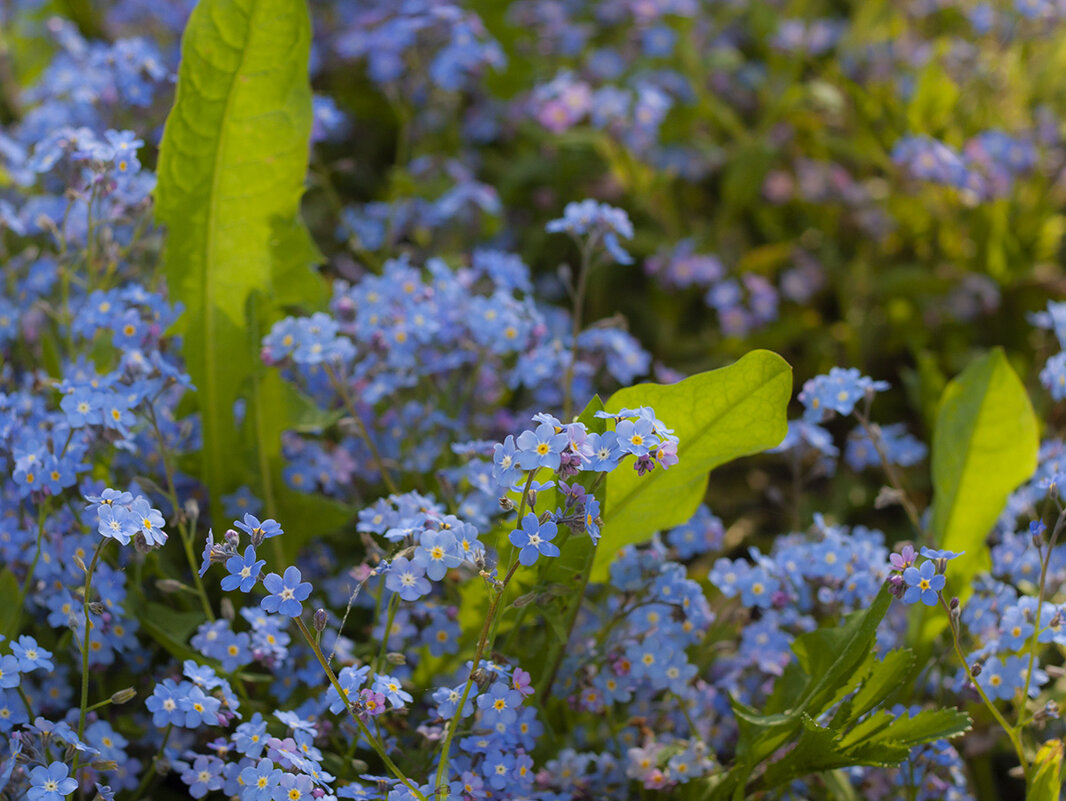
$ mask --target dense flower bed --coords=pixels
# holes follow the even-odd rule
[[[285,0],[122,0],[103,6],[14,0],[0,11],[0,461],[0,797],[36,801],[229,797],[242,801],[615,798],[1058,799],[1064,736],[1057,703],[1066,673],[1065,447],[1058,436],[1066,390],[1066,303],[1060,301],[1066,152],[1061,119],[1062,8],[1056,2],[861,4],[608,0],[494,2]]]

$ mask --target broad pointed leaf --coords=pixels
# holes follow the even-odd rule
[[[1032,764],[1032,773],[1026,795],[1026,801],[1059,801],[1063,782],[1062,779],[1063,742],[1059,740],[1051,740],[1044,743],[1039,750]]]
[[[308,268],[315,252],[298,215],[308,157],[312,115],[308,68],[311,26],[305,0],[202,0],[195,6],[183,37],[176,100],[167,121],[160,152],[156,198],[158,220],[168,228],[164,260],[171,298],[186,306],[181,326],[188,370],[196,387],[204,438],[202,474],[214,499],[241,481],[242,457],[233,408],[254,366],[259,342],[249,343],[246,303],[255,291],[275,304],[303,302],[317,282]]]
[[[667,470],[657,469],[641,477],[628,464],[608,475],[604,534],[593,565],[593,580],[604,579],[608,565],[622,546],[647,540],[655,533],[688,521],[705,494],[708,473],[714,468],[740,456],[752,454],[778,445],[787,433],[786,410],[792,389],[791,368],[779,355],[757,349],[730,366],[692,376],[674,385],[643,384],[617,391],[605,405],[609,411],[646,406],[652,407],[659,418],[679,436],[679,463]]]
[[[1025,388],[998,347],[973,363],[947,386],[940,400],[932,448],[932,477],[934,489],[933,534],[939,547],[967,553],[951,562],[948,577],[954,593],[961,596],[978,570],[987,565],[988,555],[985,539],[1005,505],[1007,497],[1019,484],[1031,476],[1036,467],[1038,446],[1038,425]]]

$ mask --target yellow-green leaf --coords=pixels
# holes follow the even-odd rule
[[[1032,771],[1026,795],[1026,801],[1059,801],[1062,785],[1063,742],[1059,740],[1051,740],[1044,743],[1039,750],[1032,764]]]
[[[171,297],[186,306],[181,324],[187,368],[198,391],[196,398],[202,417],[204,446],[202,475],[214,499],[241,481],[248,468],[242,465],[239,433],[233,417],[234,402],[247,390],[259,343],[249,341],[246,310],[249,297],[257,292],[274,304],[304,302],[317,283],[308,266],[315,252],[298,214],[307,166],[312,118],[309,74],[310,22],[305,0],[201,0],[193,10],[183,38],[176,99],[166,124],[160,152],[156,198],[157,219],[168,228],[164,262]]]
[[[779,355],[759,350],[749,353],[731,366],[692,376],[673,385],[643,384],[617,391],[605,405],[609,411],[646,406],[652,407],[658,417],[679,436],[678,464],[666,470],[658,468],[641,477],[627,464],[608,475],[603,534],[592,569],[593,581],[605,577],[608,565],[621,547],[649,539],[653,533],[684,523],[692,516],[704,496],[709,471],[725,462],[779,445],[787,432],[786,409],[792,389],[791,368]]]
[[[989,563],[985,539],[1004,507],[1009,493],[1031,476],[1037,465],[1038,439],[1037,422],[1025,389],[1000,349],[995,349],[973,363],[947,385],[940,401],[932,446],[932,478],[934,490],[932,529],[938,547],[967,553],[951,563],[948,575],[954,593],[960,595],[977,571]]]

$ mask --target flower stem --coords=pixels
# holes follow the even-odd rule
[[[168,458],[166,445],[156,417],[153,404],[147,403],[148,418],[159,444],[160,452],[167,484],[167,492],[175,518],[178,522],[179,533],[187,560],[191,569],[196,591],[199,598],[204,612],[209,621],[214,622],[216,618],[214,614],[199,572],[192,546],[192,534],[189,530],[182,516],[178,503],[176,487],[173,477],[173,472]]]
[[[371,453],[384,483],[392,494],[399,494],[399,490],[394,482],[376,445],[373,441],[349,394],[346,386],[331,366],[327,364],[325,369],[331,383],[341,397],[344,404],[351,416],[356,427],[359,436],[367,446]]]
[[[889,458],[884,446],[883,438],[879,427],[872,425],[867,416],[857,411],[853,412],[876,450],[889,483],[898,493],[900,502],[918,537],[922,537],[922,527],[918,510],[908,493],[901,476]]]
[[[449,791],[447,783],[447,771],[450,747],[455,735],[473,684],[475,674],[479,667],[487,642],[492,621],[496,616],[507,586],[520,564],[516,561],[511,566],[505,577],[497,589],[482,627],[471,669],[455,713],[450,720],[447,732],[443,742],[435,786],[441,794],[442,801],[446,801]]]
[[[158,762],[163,756],[173,728],[173,724],[168,724],[164,734],[163,740],[157,753],[153,758],[151,764],[134,793],[133,797],[134,801],[139,801],[147,789],[157,771],[157,766]]]
[[[573,303],[570,357],[564,375],[564,385],[563,422],[570,422],[573,412],[573,381],[576,365],[578,349],[578,338],[581,331],[584,302],[587,289],[588,277],[592,267],[592,253],[598,240],[597,236],[590,236],[581,247],[581,260],[576,288],[573,295]]]
[[[973,685],[983,702],[1010,740],[1018,758],[1027,780],[1029,768],[1020,736],[1009,724],[976,680],[961,650],[956,622],[952,617],[951,612],[941,593],[937,593],[939,600],[949,618],[949,626],[951,630],[954,651],[962,666],[969,681]]]
[[[426,797],[412,781],[404,775],[388,755],[378,740],[374,737],[366,726],[352,711],[350,705],[345,704],[351,719],[393,775],[411,791],[419,801],[427,801]],[[336,676],[330,667],[316,639],[299,616],[293,619],[307,643],[311,648],[331,685],[342,701],[347,697]]]
[[[90,564],[86,570],[83,600],[84,622],[84,633],[82,645],[82,666],[80,708],[78,731],[78,739],[83,739],[88,708],[89,662],[89,655],[91,624],[90,611],[91,586],[93,574],[105,547],[110,540],[102,537],[96,548]],[[75,752],[74,762],[72,773],[76,773],[80,754]]]
[[[1036,656],[1047,573],[1052,553],[1066,520],[1066,512],[1060,512],[1052,533],[1046,552],[1043,556],[1042,561],[1034,626],[1029,645],[1029,658],[1021,705],[1018,712],[1018,719],[1014,729],[1020,733],[1028,718],[1027,700]]]

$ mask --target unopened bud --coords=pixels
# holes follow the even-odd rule
[[[314,613],[312,620],[313,628],[318,632],[323,632],[327,626],[328,622],[328,614],[324,608],[319,608]]]
[[[87,568],[85,562],[79,554],[75,553],[73,556],[73,560],[77,567],[83,572],[87,572]]]
[[[516,608],[521,608],[530,604],[538,597],[538,593],[534,592],[530,592],[519,597],[513,602],[512,606]]]
[[[156,588],[165,593],[173,593],[183,591],[187,587],[181,582],[174,579],[160,579],[156,581]]]
[[[95,760],[90,764],[96,771],[113,771],[117,769],[118,765],[116,761],[112,760]]]
[[[156,771],[160,777],[166,777],[170,772],[172,767],[170,761],[164,758],[161,758],[156,761]]]
[[[240,536],[239,533],[232,529],[228,529],[224,534],[226,543],[232,546],[236,550],[239,545],[239,540]]]
[[[971,666],[970,671],[971,675],[975,678],[981,675],[983,668],[983,664],[980,662],[976,662]]]
[[[200,511],[198,501],[194,498],[190,498],[185,501],[183,505],[186,518],[190,520],[194,520],[198,519]]]
[[[395,652],[390,652],[386,654],[386,661],[393,665],[402,665],[406,664],[406,658],[403,653]]]
[[[886,486],[882,486],[879,490],[874,502],[874,507],[879,510],[901,504],[904,497],[903,492],[894,488]]]
[[[528,504],[531,508],[535,507],[536,503],[537,495],[537,490],[530,488],[527,493],[527,500]]]
[[[896,598],[902,598],[906,589],[905,583],[902,577],[898,574],[893,574],[888,579],[887,583],[889,592]]]
[[[123,704],[128,702],[137,696],[137,691],[132,688],[126,688],[112,694],[110,699],[112,704]]]
[[[952,597],[949,603],[949,609],[953,611],[959,608],[960,602],[958,597]]]
[[[106,610],[106,608],[104,604],[98,601],[88,603],[88,607],[90,612],[95,615],[103,615]]]
[[[509,497],[504,496],[499,498],[498,502],[500,507],[502,511],[507,512],[514,510],[516,508],[514,503]]]
[[[350,763],[355,774],[363,774],[369,772],[369,765],[365,761],[357,759],[352,759]]]
[[[478,686],[480,691],[485,691],[489,685],[489,679],[487,673],[483,669],[479,668],[472,672],[471,677]]]
[[[235,610],[231,599],[225,596],[221,599],[220,608],[221,616],[226,620],[232,622],[235,618]]]

